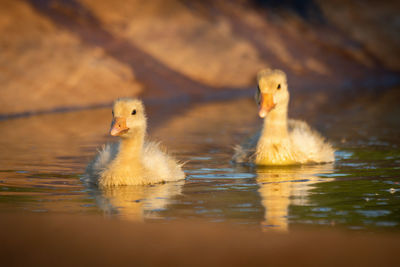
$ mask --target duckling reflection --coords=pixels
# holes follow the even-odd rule
[[[333,169],[333,164],[316,165],[307,165],[292,167],[281,167],[257,168],[257,182],[259,186],[259,192],[262,199],[262,204],[265,208],[264,221],[262,222],[263,230],[267,230],[288,231],[289,221],[288,223],[289,211],[289,205],[307,205],[308,200],[309,190],[313,188],[313,184],[321,182],[326,182],[332,180],[332,178],[322,178],[318,175],[325,173],[331,173]]]
[[[114,187],[103,187],[105,188],[90,187],[91,192],[95,198],[98,205],[107,215],[118,216],[119,218],[134,221],[143,221],[146,219],[150,219],[161,218],[159,211],[166,209],[171,202],[173,197],[181,194],[184,181],[180,181],[163,183],[164,184],[146,185],[138,185]]]

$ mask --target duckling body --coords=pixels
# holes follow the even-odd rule
[[[253,163],[257,165],[287,165],[313,163],[321,163],[334,161],[334,151],[331,145],[318,133],[310,128],[305,122],[296,120],[287,120],[287,111],[289,99],[289,93],[287,89],[286,76],[281,70],[263,70],[258,73],[258,90],[256,95],[256,99],[259,105],[259,116],[265,119],[262,130],[243,144],[235,148],[235,153],[232,160],[237,163]]]
[[[88,181],[102,186],[136,185],[149,184],[178,180],[186,178],[179,163],[165,152],[161,150],[157,143],[146,141],[146,119],[142,102],[136,99],[119,99],[114,103],[113,114],[113,120],[111,130],[111,135],[122,137],[119,143],[106,144],[87,167]]]

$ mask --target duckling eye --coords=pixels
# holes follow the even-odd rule
[[[261,91],[259,86],[257,86],[257,88],[256,101],[259,105],[260,103],[260,99]]]
[[[279,85],[278,83],[277,89],[279,90],[281,87],[280,83]]]
[[[134,115],[136,114],[136,109],[134,109],[131,114]]]

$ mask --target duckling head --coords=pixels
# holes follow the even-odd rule
[[[110,134],[113,136],[119,136],[124,138],[128,138],[134,136],[138,132],[143,132],[146,128],[146,117],[143,102],[137,99],[124,98],[120,98],[115,101],[113,107],[113,117],[111,125]]]
[[[256,101],[259,106],[259,116],[264,119],[272,110],[277,109],[282,107],[286,108],[289,101],[289,94],[287,86],[286,74],[280,70],[262,69],[264,70],[259,71],[257,75],[258,87],[256,95]]]

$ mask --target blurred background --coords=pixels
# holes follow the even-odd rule
[[[0,117],[4,118],[40,112],[101,106],[109,104],[117,97],[138,95],[150,99],[192,101],[241,95],[238,91],[248,91],[255,87],[255,74],[261,67],[280,68],[288,74],[292,98],[307,97],[309,93],[313,93],[313,100],[303,106],[332,104],[332,97],[340,99],[340,104],[366,94],[382,93],[399,85],[400,55],[400,5],[398,1],[383,1],[253,0],[217,1],[155,0],[151,1],[55,0],[9,1],[1,0],[0,39],[1,54],[0,61]]]

